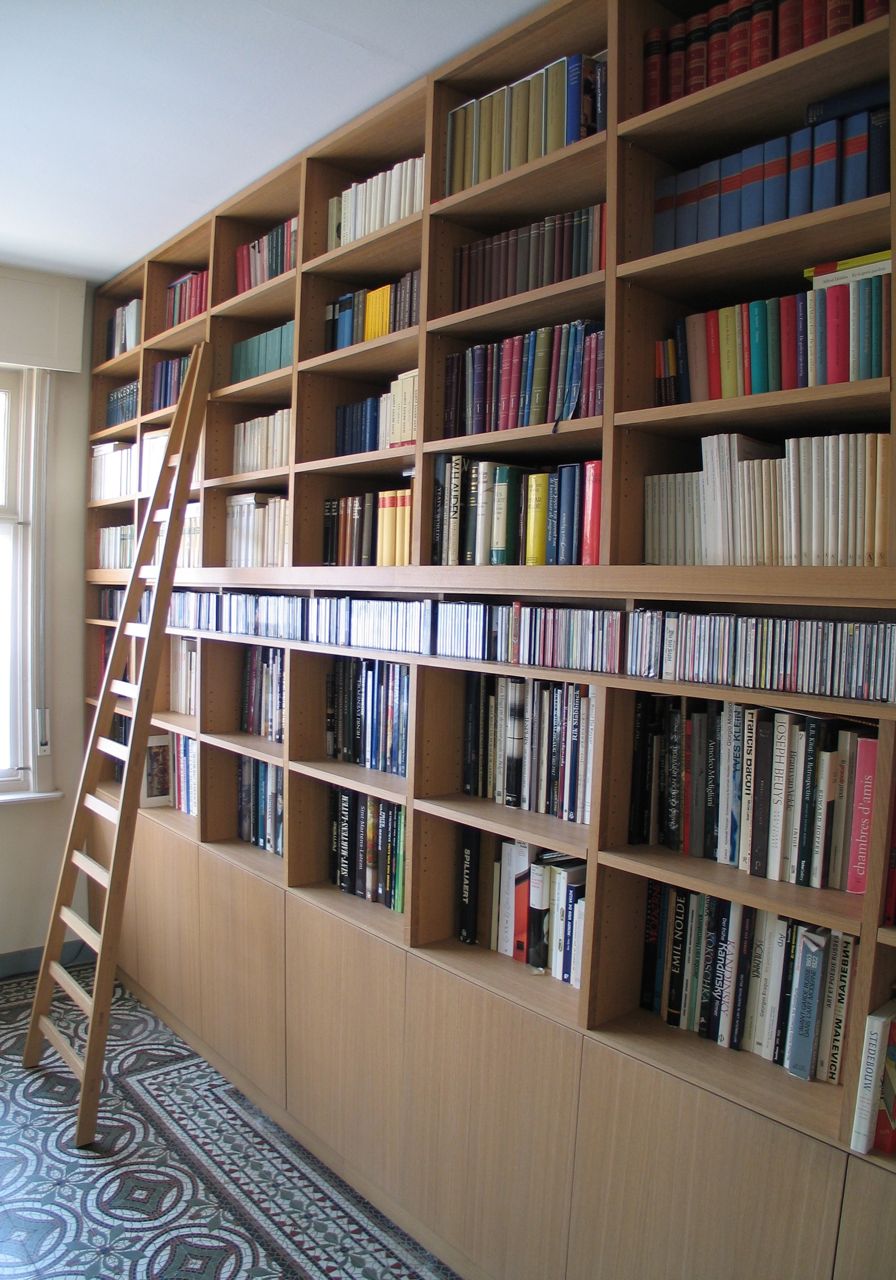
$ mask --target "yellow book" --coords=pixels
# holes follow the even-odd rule
[[[540,472],[529,475],[527,487],[526,536],[526,565],[546,565],[547,518],[549,485],[549,474]]]
[[[397,490],[381,491],[378,496],[377,529],[377,548],[376,563],[380,566],[394,566],[396,562],[396,534]]]
[[[446,161],[446,186],[447,194],[454,194],[464,188],[464,176],[466,125],[466,115],[472,111],[472,102],[461,105],[448,113],[448,153]]]
[[[529,79],[523,79],[510,86],[509,166],[512,169],[527,162],[528,154]]]
[[[475,100],[466,105],[463,118],[464,136],[463,169],[462,190],[470,187],[474,181],[475,122]]]
[[[508,131],[506,127],[508,96],[508,88],[504,86],[492,94],[492,114],[491,153],[490,172],[493,177],[504,173],[508,167],[508,156],[507,145]]]
[[[887,528],[891,488],[890,477],[890,437],[884,433],[877,438],[877,451],[875,525],[874,565],[878,568],[887,564]]]
[[[478,106],[477,135],[477,179],[480,183],[492,177],[492,121],[493,95],[489,94],[480,99]]]
[[[719,339],[722,398],[735,398],[738,394],[737,339],[736,307],[730,306],[719,309]]]
[[[529,161],[539,158],[544,155],[544,125],[546,73],[543,69],[530,76],[527,157]]]
[[[410,564],[411,518],[412,510],[410,489],[403,489],[398,492],[396,530],[396,565],[405,566]]]
[[[546,154],[565,146],[566,130],[566,97],[567,75],[566,58],[560,58],[545,68],[545,129],[544,150]]]

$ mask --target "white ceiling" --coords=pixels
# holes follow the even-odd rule
[[[0,0],[0,35],[4,52],[0,91],[0,116],[5,122],[2,159],[5,194],[0,202],[0,262],[99,280],[107,279],[248,183],[352,117],[535,6],[532,0],[215,0]]]

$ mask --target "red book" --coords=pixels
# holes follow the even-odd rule
[[[826,30],[826,0],[802,0],[802,41],[803,47],[807,47],[825,38]]]
[[[698,91],[706,87],[707,81],[707,13],[702,11],[689,18],[686,25],[685,72],[685,96]]]
[[[863,21],[867,22],[886,15],[889,11],[889,0],[864,0],[863,7]]]
[[[893,1097],[891,1089],[882,1088],[880,1101],[878,1106],[872,1150],[876,1152],[891,1155],[896,1151],[896,1116],[893,1112]],[[888,1039],[888,1047],[887,1058],[893,1058],[896,1047],[896,1018],[890,1020]]]
[[[557,392],[559,377],[560,354],[563,326],[555,324],[553,332],[550,373],[546,417],[547,423],[556,421],[557,397]]]
[[[249,288],[249,244],[238,245],[236,252],[236,292],[241,293],[245,291]]]
[[[512,364],[513,338],[506,338],[501,341],[500,377],[499,392],[498,421],[497,425],[499,430],[507,430],[510,426],[510,411],[512,376]]]
[[[828,37],[839,34],[852,28],[853,24],[853,0],[827,0],[826,9],[826,33]]]
[[[876,738],[859,737],[857,741],[856,764],[852,811],[852,822],[847,871],[847,893],[864,893],[867,881],[869,847],[870,843],[874,797],[878,742]]]
[[[781,296],[780,303],[780,342],[781,364],[781,390],[795,389],[798,385],[797,328],[797,318],[796,295]]]
[[[648,30],[645,36],[644,53],[644,100],[643,109],[647,111],[665,104],[666,40],[665,32],[662,27],[655,27]]]
[[[774,7],[773,0],[753,0],[751,7],[750,40],[750,69],[767,64],[774,59]]]
[[[707,358],[708,385],[709,399],[722,399],[719,321],[719,313],[716,309],[706,312]]]
[[[727,0],[723,3],[716,4],[709,10],[707,40],[707,84],[711,85],[723,82],[727,75],[727,52],[729,21]]]
[[[524,340],[523,335],[516,335],[511,340],[511,369],[507,427],[512,430],[519,425],[520,394],[522,353]]]
[[[777,30],[777,55],[781,57],[799,50],[802,46],[802,6],[803,0],[779,0]]]
[[[885,885],[883,918],[882,922],[884,926],[890,927],[896,924],[896,797],[892,805],[890,838],[888,856],[888,867]]]
[[[583,463],[583,507],[582,530],[582,565],[597,565],[600,561],[600,531],[602,500],[602,460],[588,460]]]
[[[841,383],[850,381],[849,367],[850,361],[850,297],[848,284],[831,285],[825,290],[826,302],[826,330],[827,384]]]
[[[749,323],[749,303],[740,303],[743,362],[744,395],[752,395],[751,345],[749,339],[750,328]]]
[[[528,943],[528,922],[530,879],[530,871],[528,866],[523,870],[517,867],[514,879],[514,931],[513,954],[514,960],[525,963],[527,957]]]
[[[668,34],[667,57],[667,101],[671,102],[682,98],[685,94],[685,71],[686,27],[684,23],[671,26]]]
[[[729,24],[727,46],[727,75],[729,79],[749,69],[751,17],[751,5],[749,0],[729,0],[728,9]]]

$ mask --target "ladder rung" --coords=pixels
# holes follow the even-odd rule
[[[84,797],[84,806],[88,809],[112,824],[116,824],[119,817],[119,810],[113,805],[88,792]]]
[[[106,890],[109,886],[110,878],[108,870],[88,855],[79,850],[74,850],[71,855],[72,863]]]
[[[86,921],[69,907],[63,906],[59,912],[60,917],[67,927],[79,936],[98,955],[102,941],[100,933],[96,930]]]
[[[106,737],[99,737],[96,742],[97,748],[105,754],[126,762],[129,757],[129,749],[128,745],[113,740]]]
[[[170,519],[170,507],[164,507],[166,508],[161,508],[154,512],[153,517],[153,521],[160,524],[165,523]]]
[[[89,993],[62,965],[55,961],[51,961],[49,967],[50,973],[56,983],[68,996],[89,1018],[93,1012],[93,1000]]]
[[[121,697],[127,698],[132,700],[136,699],[139,690],[137,684],[121,680],[113,680],[110,684],[111,691]]]
[[[58,1029],[46,1015],[42,1015],[39,1020],[39,1027],[46,1040],[66,1063],[78,1079],[83,1082],[85,1068],[84,1061]]]
[[[124,633],[130,637],[139,638],[147,638],[149,631],[149,626],[145,623],[127,623],[124,628]]]

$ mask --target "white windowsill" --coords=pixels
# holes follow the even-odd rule
[[[0,805],[26,803],[56,800],[63,797],[63,792],[58,790],[40,792],[22,791],[0,792]]]

